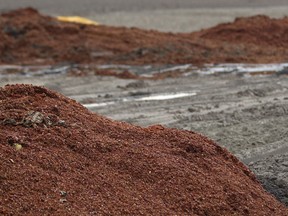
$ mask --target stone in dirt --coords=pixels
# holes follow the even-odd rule
[[[32,110],[43,119],[48,118],[53,122],[65,122],[65,124],[45,124],[45,121],[36,121],[32,128],[21,124],[0,124],[0,204],[0,215],[7,215],[128,215],[276,215],[288,215],[288,209],[271,195],[266,192],[255,178],[254,174],[226,150],[202,135],[189,131],[165,128],[159,125],[143,128],[126,123],[114,121],[90,112],[78,103],[57,93],[41,87],[26,85],[8,85],[0,89],[0,122],[10,119],[20,122]],[[18,150],[12,146],[17,143],[23,147]]]

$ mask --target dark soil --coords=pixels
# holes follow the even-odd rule
[[[189,131],[165,128],[159,125],[143,128],[125,123],[114,121],[90,112],[79,104],[57,93],[44,88],[27,85],[10,85],[0,88],[0,172],[0,215],[7,215],[117,215],[274,215],[288,215],[288,209],[265,191],[255,178],[254,174],[250,171],[230,153],[202,135]]]
[[[61,22],[52,17],[42,15],[32,8],[26,8],[2,14],[0,18],[0,64],[47,64],[70,63],[128,64],[176,64],[191,63],[195,64],[210,63],[240,62],[247,63],[261,63],[288,62],[287,48],[288,42],[287,36],[288,18],[278,19],[273,19],[263,16],[237,19],[234,23],[224,24],[203,31],[187,34],[162,33],[157,31],[150,31],[133,28],[98,26]]]

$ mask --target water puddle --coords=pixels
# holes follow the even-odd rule
[[[168,100],[180,98],[192,96],[194,96],[197,94],[194,92],[180,92],[178,93],[164,94],[154,95],[143,97],[141,97],[134,100],[137,101],[151,101]]]
[[[288,63],[283,63],[281,64],[216,64],[218,65],[212,64],[208,64],[206,65],[202,68],[195,70],[200,74],[206,74],[227,73],[251,73],[249,74],[264,72],[273,72],[277,73],[277,72],[281,73],[286,69],[288,73]]]
[[[30,77],[35,76],[60,75],[65,74],[72,70],[76,69],[80,71],[83,70],[92,72],[96,69],[105,70],[110,70],[115,71],[120,73],[126,71],[130,72],[143,77],[152,77],[156,74],[178,71],[176,72],[183,72],[183,75],[195,74],[208,75],[220,73],[249,73],[249,74],[265,72],[282,73],[288,74],[288,63],[270,64],[234,64],[206,64],[201,67],[196,66],[191,64],[177,65],[163,65],[159,66],[149,65],[140,66],[118,65],[75,65],[65,65],[51,66],[47,65],[39,66],[29,66],[7,65],[0,65],[0,77],[11,76],[26,76]]]
[[[143,96],[139,97],[140,96],[134,97],[127,97],[120,99],[116,100],[118,101],[113,101],[96,103],[82,104],[87,108],[94,108],[112,105],[117,103],[140,101],[154,101],[169,100],[187,97],[194,96],[198,94],[195,92],[177,92],[179,93],[161,94],[156,94],[147,96]]]
[[[84,104],[82,105],[84,106],[89,109],[89,108],[93,108],[106,106],[115,104],[117,102],[112,102],[114,101],[110,102],[106,102],[98,103]]]
[[[47,65],[35,66],[28,66],[8,65],[0,65],[0,77],[16,77],[23,76],[27,77],[40,76],[50,75],[63,74],[67,73],[71,68],[72,67],[68,65],[60,66],[51,66]]]

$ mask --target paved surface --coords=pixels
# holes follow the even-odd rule
[[[197,8],[204,8],[243,7],[252,7],[256,8],[260,7],[283,6],[288,4],[287,0],[240,0],[185,0],[117,0],[51,0],[47,1],[33,0],[0,0],[0,6],[1,10],[14,9],[20,7],[32,6],[49,13],[72,13],[84,15],[93,12],[99,12],[103,13],[115,11],[125,11],[129,12],[133,11],[154,10],[162,9]]]
[[[185,0],[104,0],[53,0],[47,1],[25,0],[17,1],[19,0],[0,0],[0,10],[3,11],[30,6],[37,8],[43,13],[51,15],[78,15],[87,17],[103,24],[117,26],[137,27],[149,29],[155,29],[163,31],[176,32],[189,32],[213,26],[219,23],[233,21],[235,17],[244,16],[249,16],[259,14],[265,14],[274,17],[282,17],[287,14],[288,8],[288,4],[287,0],[241,0]]]
[[[237,17],[250,16],[262,14],[270,16],[270,17],[279,18],[283,17],[288,14],[288,6],[277,7],[272,7],[243,8],[212,8],[202,8],[180,9],[162,9],[147,11],[132,11],[128,13],[126,12],[113,12],[101,14],[95,13],[90,14],[90,18],[99,22],[102,24],[117,26],[137,27],[147,29],[151,29],[169,32],[190,32],[214,26],[220,23],[231,22]]]

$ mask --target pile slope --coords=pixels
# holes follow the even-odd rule
[[[0,89],[0,149],[0,215],[42,215],[46,214],[59,215],[268,215],[279,216],[288,214],[288,209],[264,190],[249,170],[230,153],[202,135],[189,131],[183,131],[165,128],[159,125],[143,128],[125,123],[113,121],[104,117],[92,113],[78,103],[59,94],[41,87],[26,85],[9,85]]]
[[[233,23],[227,23],[221,24],[215,27],[205,30],[201,31],[201,38],[209,39],[213,40],[226,41],[230,43],[241,44],[249,44],[258,46],[279,47],[279,48],[288,46],[288,17],[281,19],[274,19],[264,15],[256,15],[258,16],[240,18],[236,18]]]
[[[235,62],[240,63],[261,63],[288,62],[287,47],[287,41],[288,18],[278,19],[272,19],[262,16],[238,19],[234,23],[223,24],[207,30],[186,34],[182,33],[177,34],[131,28],[87,25],[81,24],[62,22],[52,17],[41,15],[33,8],[26,8],[2,14],[0,18],[0,64],[46,64],[69,63],[127,64],[178,64],[191,63],[195,64]]]

